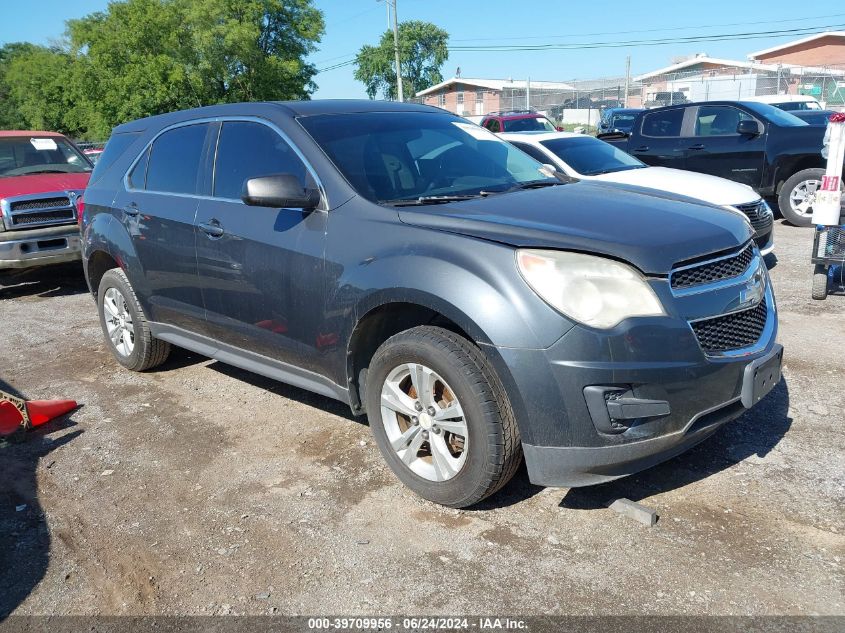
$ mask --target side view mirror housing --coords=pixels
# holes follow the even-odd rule
[[[761,134],[760,126],[758,122],[754,120],[747,119],[739,121],[736,131],[739,135],[748,136],[756,136]]]
[[[275,174],[246,180],[243,187],[241,198],[244,203],[251,206],[300,209],[307,210],[313,209],[319,204],[320,198],[319,190],[304,188],[297,177],[290,174]]]

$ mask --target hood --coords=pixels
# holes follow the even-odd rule
[[[627,261],[647,274],[666,275],[676,262],[739,246],[751,238],[753,231],[749,224],[736,213],[666,193],[614,184],[582,181],[554,187],[503,194],[442,205],[398,208],[399,218],[403,223],[495,241],[518,247],[546,248],[587,252],[609,256]]]
[[[657,189],[687,197],[701,200],[718,206],[744,204],[755,202],[761,198],[751,187],[715,176],[665,167],[646,167],[599,175],[589,178],[591,179]]]
[[[17,176],[0,177],[0,199],[11,196],[34,194],[70,190],[85,190],[91,174],[87,173],[38,174]]]

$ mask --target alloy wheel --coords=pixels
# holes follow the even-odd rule
[[[466,462],[468,446],[468,435],[467,424],[462,407],[455,394],[443,378],[427,366],[416,363],[406,363],[395,368],[388,375],[381,390],[381,417],[390,445],[404,465],[419,476],[430,481],[439,482],[451,479],[457,475]]]
[[[135,346],[135,333],[133,320],[126,301],[122,293],[116,287],[111,287],[106,292],[103,299],[103,305],[106,328],[111,343],[119,355],[126,357],[131,355]]]
[[[791,207],[796,214],[806,218],[811,218],[813,213],[813,206],[815,202],[817,192],[820,187],[820,181],[815,179],[808,179],[797,184],[792,190],[789,197]]]

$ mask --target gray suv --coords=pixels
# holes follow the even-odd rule
[[[453,507],[471,506],[506,484],[524,457],[532,483],[553,486],[585,486],[625,476],[682,452],[755,404],[780,380],[782,348],[776,342],[777,318],[772,289],[749,224],[737,213],[652,191],[616,185],[558,180],[545,167],[482,128],[433,107],[370,101],[314,101],[221,105],[142,119],[116,127],[84,195],[83,236],[85,270],[108,347],[122,366],[139,372],[164,362],[172,344],[348,403],[355,415],[366,415],[382,455],[399,479],[424,498]]]

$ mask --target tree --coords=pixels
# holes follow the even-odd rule
[[[410,96],[443,80],[440,69],[448,57],[448,33],[435,25],[424,21],[409,21],[398,24],[400,63],[404,94]],[[368,96],[373,100],[379,92],[387,99],[397,98],[393,31],[389,30],[382,35],[378,46],[364,45],[355,58],[355,79],[365,84]]]
[[[60,48],[35,47],[30,51],[15,55],[5,74],[10,93],[20,101],[15,105],[30,126],[54,129],[91,138],[106,138],[114,125],[137,118],[187,108],[234,101],[307,99],[316,88],[313,79],[317,69],[304,58],[315,49],[324,30],[323,14],[312,5],[312,0],[126,0],[110,2],[107,9],[67,23],[67,44]]]
[[[7,80],[7,70],[16,56],[33,51],[37,47],[28,43],[22,42],[20,43],[10,43],[0,46],[0,129],[20,129],[26,127],[26,120],[21,113],[17,102],[12,95],[11,88]]]

